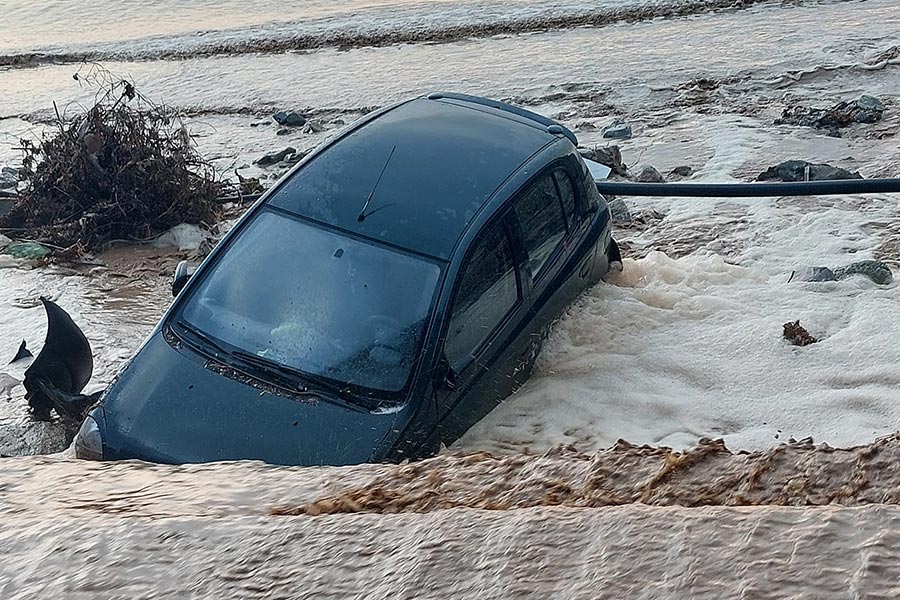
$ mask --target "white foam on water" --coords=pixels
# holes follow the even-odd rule
[[[900,427],[900,350],[895,341],[900,333],[899,285],[880,286],[863,277],[825,283],[789,282],[793,271],[805,266],[840,266],[872,257],[882,238],[865,225],[895,223],[900,216],[895,196],[875,195],[808,198],[628,198],[631,206],[664,212],[665,220],[641,233],[620,232],[639,253],[658,246],[683,257],[676,259],[653,249],[643,259],[626,259],[623,273],[589,291],[557,324],[540,355],[534,377],[455,444],[460,449],[523,450],[540,451],[562,442],[587,450],[608,446],[618,439],[684,448],[704,437],[723,437],[732,449],[755,449],[806,436],[838,446],[864,443]],[[695,179],[729,181],[742,171],[760,172],[783,133],[745,118],[720,116],[689,119],[705,159]],[[865,171],[891,155],[874,142],[849,139],[826,142],[819,156],[821,134],[792,132],[800,156],[824,160],[831,154],[853,155]],[[798,320],[821,342],[800,349],[782,339],[783,323]],[[685,130],[676,128],[664,137],[679,137]],[[668,143],[669,139],[657,139],[648,145]]]

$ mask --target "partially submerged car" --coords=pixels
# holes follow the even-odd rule
[[[160,323],[102,396],[75,438],[76,455],[96,459],[137,459],[175,463],[257,458],[274,464],[335,465],[423,457],[454,441],[528,378],[549,325],[583,291],[597,282],[620,257],[610,232],[609,211],[580,155],[572,132],[544,117],[495,101],[454,94],[431,94],[371,114],[313,152],[256,203],[189,279]]]

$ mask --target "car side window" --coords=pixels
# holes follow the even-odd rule
[[[562,201],[564,210],[568,219],[569,223],[574,224],[576,219],[576,204],[575,191],[571,179],[567,173],[561,169],[557,169],[554,173],[554,178],[557,184]]]
[[[542,177],[527,190],[524,195],[514,202],[514,208],[519,219],[529,257],[529,264],[533,278],[537,280],[548,260],[566,233],[566,222],[556,188],[550,175]]]
[[[480,234],[462,270],[453,305],[444,349],[447,360],[455,368],[462,366],[478,349],[501,323],[518,300],[518,290],[512,248],[502,224],[499,220]]]

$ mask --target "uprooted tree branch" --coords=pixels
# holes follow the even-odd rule
[[[23,160],[19,178],[26,183],[11,211],[0,219],[0,231],[12,237],[35,239],[68,250],[72,254],[98,249],[112,240],[140,240],[154,236],[180,223],[211,223],[217,220],[217,198],[223,185],[213,168],[197,151],[184,124],[172,111],[151,102],[137,91],[131,82],[112,78],[108,72],[94,68],[83,80],[99,89],[93,106],[67,120],[57,112],[57,131],[37,142],[22,140]]]

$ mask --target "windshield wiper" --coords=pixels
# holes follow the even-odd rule
[[[303,392],[308,391],[305,383],[310,383],[314,386],[336,394],[345,399],[352,398],[347,388],[322,379],[250,352],[235,350],[232,355],[269,374],[289,378],[303,384]]]
[[[219,354],[228,355],[229,351],[225,349],[217,342],[209,336],[183,320],[176,321],[176,323],[180,329],[185,331]]]

